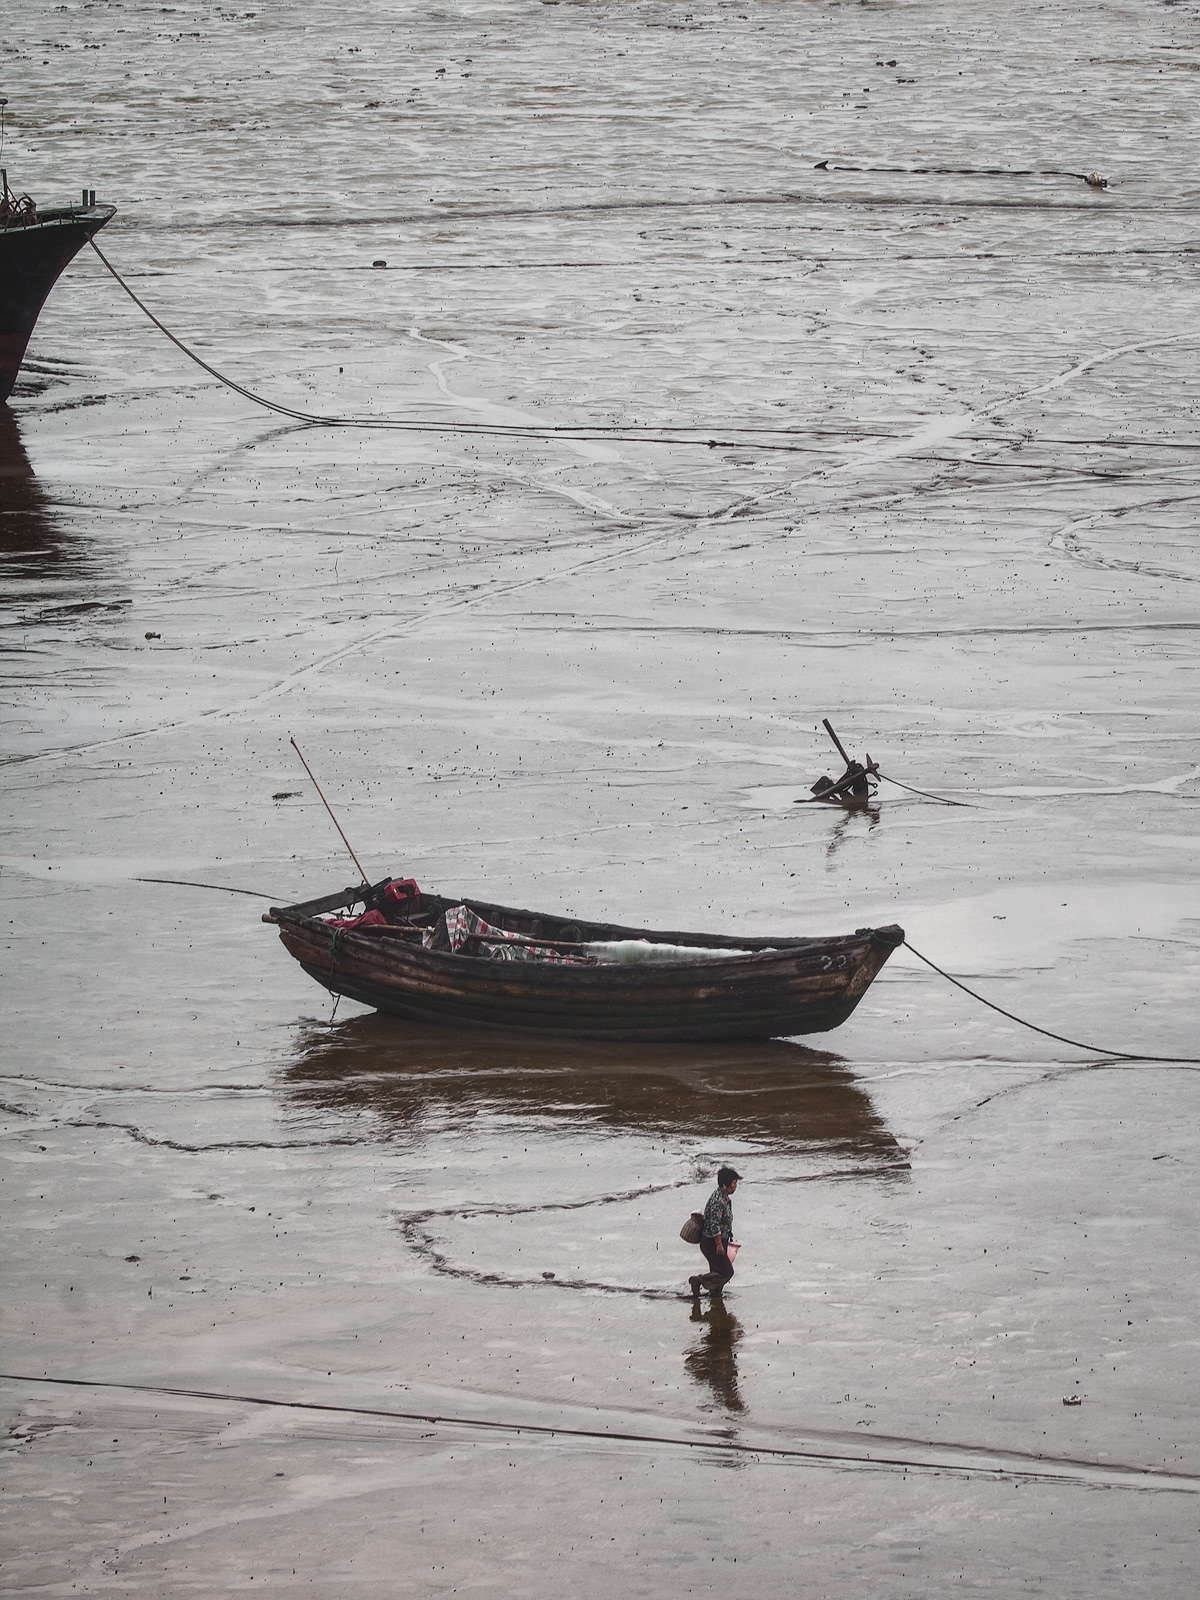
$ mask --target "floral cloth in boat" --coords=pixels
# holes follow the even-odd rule
[[[596,965],[594,958],[558,950],[548,945],[527,942],[523,936],[493,927],[466,906],[461,905],[445,910],[445,924],[452,952],[483,955],[492,959],[530,961],[566,965]]]

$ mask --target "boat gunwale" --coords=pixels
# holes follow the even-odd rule
[[[461,962],[469,962],[476,970],[494,972],[496,977],[521,978],[548,977],[551,982],[578,981],[582,976],[617,975],[633,984],[663,982],[675,974],[704,975],[714,982],[731,970],[741,974],[794,969],[796,962],[817,957],[822,951],[869,946],[869,935],[845,935],[813,939],[802,945],[774,946],[727,957],[636,962],[558,962],[498,963],[495,957],[427,948],[411,941],[335,927],[313,919],[278,919],[281,926],[324,938],[340,952],[349,943],[355,953],[381,955],[396,963],[410,963],[436,971],[462,971]]]
[[[637,987],[665,982],[676,975],[719,981],[721,974],[733,971],[740,976],[767,975],[784,967],[794,971],[796,960],[831,950],[840,953],[873,944],[893,949],[903,940],[903,931],[896,924],[829,936],[745,938],[681,931],[644,929],[574,918],[580,928],[609,935],[612,942],[634,941],[740,951],[718,962],[711,957],[639,963],[572,963],[534,962],[521,964],[519,977],[547,976],[556,985],[602,974],[610,980],[617,975]],[[335,952],[350,940],[355,954],[381,955],[398,964],[410,964],[437,973],[463,972],[460,962],[482,963],[474,972],[493,970],[495,977],[518,978],[512,963],[503,963],[503,974],[493,957],[432,949],[403,940],[329,925],[318,914],[363,901],[393,881],[390,877],[378,885],[346,890],[341,898],[327,896],[285,907],[271,907],[263,919],[295,931],[329,938]],[[427,894],[424,898],[437,901],[444,907],[463,905],[482,914],[489,912],[524,920],[548,919],[551,914],[503,906],[497,903]],[[580,944],[610,942],[594,937]]]
[[[33,233],[43,228],[62,227],[77,225],[88,226],[95,224],[95,230],[112,220],[117,211],[117,207],[98,204],[90,207],[49,208],[45,211],[39,211],[35,219],[22,222],[19,218],[13,218],[0,224],[0,235]]]

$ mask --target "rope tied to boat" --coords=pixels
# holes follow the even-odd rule
[[[856,936],[865,938],[889,951],[904,947],[941,977],[981,1004],[1020,1026],[1056,1041],[1108,1059],[1166,1064],[1200,1065],[1200,1058],[1194,1058],[1133,1053],[1104,1048],[1070,1038],[1034,1024],[989,1000],[943,969],[913,946],[901,931],[898,937],[886,930],[864,927],[855,930]],[[229,893],[252,894],[258,896],[259,892],[184,881],[154,878],[141,878],[134,881],[181,885]],[[329,950],[331,974],[336,972],[338,943],[347,930],[333,927]]]
[[[855,929],[856,937],[867,937],[871,942],[891,950],[898,948],[905,943],[903,932],[899,930],[894,934],[885,929],[868,928]]]
[[[1021,1026],[1058,1042],[1107,1058],[1128,1061],[1143,1061],[1155,1063],[1200,1065],[1200,1058],[1162,1056],[1113,1050],[1078,1041],[1043,1028],[1020,1017],[984,997],[944,970],[913,946],[905,937],[899,942],[940,976],[982,1004]]]
[[[465,421],[443,421],[397,417],[333,416],[302,411],[258,395],[219,371],[178,338],[144,303],[92,239],[87,241],[113,279],[150,321],[182,353],[220,383],[256,405],[305,425],[327,427],[361,427],[422,433],[451,433],[546,441],[567,440],[587,442],[604,439],[633,443],[656,443],[709,449],[724,448],[802,454],[814,453],[812,444],[767,442],[760,434],[788,438],[791,430],[730,426],[724,430],[743,436],[736,438],[711,437],[704,431],[685,426],[653,429],[629,423],[618,426],[598,424],[534,426],[493,424]]]

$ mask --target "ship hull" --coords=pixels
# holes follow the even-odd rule
[[[37,319],[57,279],[76,254],[115,213],[113,207],[97,206],[44,213],[37,223],[0,228],[0,402],[6,401],[11,393]]]

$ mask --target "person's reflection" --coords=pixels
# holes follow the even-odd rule
[[[711,1389],[717,1401],[729,1412],[742,1413],[746,1408],[739,1392],[735,1347],[742,1337],[742,1328],[736,1317],[718,1296],[703,1310],[699,1301],[693,1302],[690,1322],[701,1325],[702,1330],[698,1343],[685,1354],[684,1363],[688,1372],[695,1380]]]

